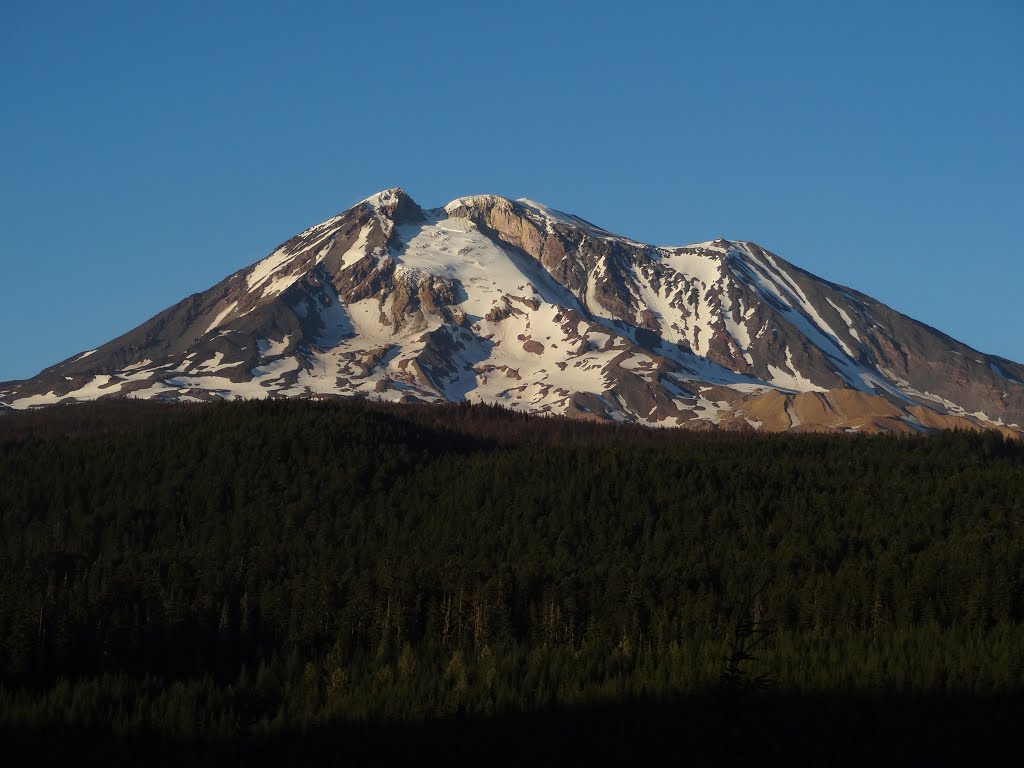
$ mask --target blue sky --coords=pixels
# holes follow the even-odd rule
[[[0,324],[4,328],[0,380],[23,377],[129,330],[160,310],[265,255],[286,238],[381,189],[400,185],[426,208],[481,192],[536,199],[640,240],[672,245],[721,237],[753,240],[817,275],[855,287],[984,351],[1024,362],[1023,282],[1024,3],[1014,0],[863,2],[678,2],[225,3],[207,2],[7,3],[0,10]]]

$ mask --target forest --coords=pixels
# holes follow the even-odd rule
[[[990,433],[947,432],[921,436],[789,435],[661,430],[521,415],[489,406],[393,406],[350,401],[272,401],[178,405],[106,402],[0,415],[0,750],[37,764],[81,751],[130,764],[472,763],[769,765],[805,757],[820,764],[932,765],[971,762],[1012,764],[1024,711],[1024,444]]]

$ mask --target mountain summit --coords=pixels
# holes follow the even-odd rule
[[[469,401],[499,404],[516,410],[669,426],[813,430],[912,431],[949,427],[994,428],[1018,435],[1024,422],[1024,366],[977,351],[862,294],[816,277],[751,242],[718,240],[676,247],[654,246],[634,241],[531,200],[485,195],[458,198],[442,208],[424,210],[399,188],[378,193],[287,241],[265,258],[156,315],[133,331],[20,382],[0,383],[0,411],[114,396],[189,401],[242,397],[362,397],[394,401]]]

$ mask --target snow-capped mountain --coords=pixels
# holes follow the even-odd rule
[[[494,403],[518,410],[666,426],[909,431],[940,427],[993,427],[1017,434],[1024,423],[1024,366],[977,351],[862,294],[815,277],[751,242],[718,240],[677,247],[658,247],[630,240],[532,201],[485,195],[460,198],[439,209],[423,210],[399,188],[381,192],[284,243],[266,258],[169,308],[118,339],[53,366],[28,381],[0,384],[0,404],[16,409],[105,397],[158,398],[183,401],[221,398],[359,396],[390,401],[469,401]]]

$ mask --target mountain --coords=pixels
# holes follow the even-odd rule
[[[816,277],[751,242],[718,240],[677,247],[657,247],[616,235],[586,221],[531,201],[484,195],[460,198],[439,209],[424,210],[401,190],[391,188],[292,238],[259,262],[174,305],[117,339],[46,369],[34,378],[0,385],[0,405],[15,409],[110,397],[196,401],[222,398],[355,396],[394,401],[463,401],[495,403],[521,411],[669,426],[777,430],[920,431],[935,428],[992,428],[1018,435],[1024,422],[1024,365],[979,352],[864,295]]]

